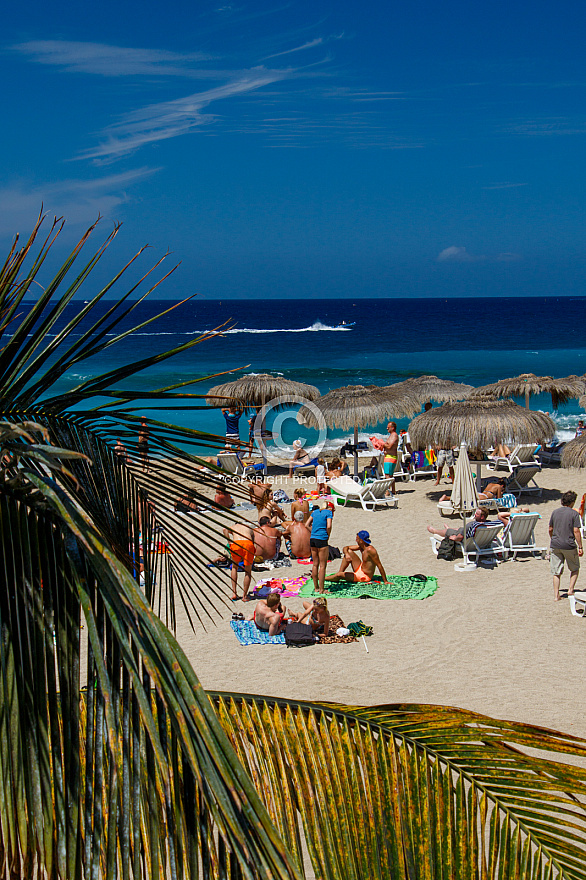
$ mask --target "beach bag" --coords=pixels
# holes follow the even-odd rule
[[[307,624],[295,622],[287,623],[285,630],[285,642],[287,646],[301,647],[315,644],[315,639],[312,627]]]
[[[341,558],[341,554],[340,550],[336,547],[329,545],[328,548],[328,561],[330,561]]]
[[[456,557],[457,550],[455,541],[451,541],[448,537],[443,538],[438,548],[437,558],[448,561],[453,561]]]

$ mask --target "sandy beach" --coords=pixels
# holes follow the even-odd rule
[[[414,482],[398,483],[399,508],[365,513],[361,508],[337,508],[330,543],[339,548],[354,541],[358,529],[368,529],[388,575],[423,574],[439,578],[436,594],[423,600],[330,599],[331,612],[339,614],[346,623],[361,619],[375,628],[366,652],[361,640],[353,644],[291,649],[279,646],[240,646],[229,625],[232,610],[251,614],[254,603],[227,603],[224,619],[193,632],[183,612],[179,611],[177,637],[205,688],[311,700],[330,700],[348,704],[427,703],[456,706],[498,717],[540,725],[586,737],[586,719],[577,695],[586,667],[584,652],[586,621],[571,615],[567,599],[554,603],[549,564],[545,559],[526,556],[500,564],[496,569],[457,573],[453,563],[435,559],[425,526],[449,524],[449,519],[440,519],[436,506],[441,489],[450,488],[446,479],[436,488],[430,478]],[[526,495],[519,501],[542,514],[535,535],[540,546],[548,546],[548,520],[563,491],[574,489],[581,498],[584,483],[579,472],[551,468],[538,474],[542,497]],[[292,567],[276,570],[274,576],[295,576],[308,570],[294,562]],[[286,599],[288,608],[301,610],[302,599]],[[229,572],[222,572],[226,596],[230,595]],[[586,570],[577,584],[586,590]],[[327,571],[336,572],[339,562],[331,562]],[[561,586],[565,590],[569,579],[565,573]]]

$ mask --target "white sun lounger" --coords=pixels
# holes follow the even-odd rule
[[[264,465],[260,464],[256,465],[244,465],[239,456],[235,453],[222,453],[218,455],[218,465],[226,472],[240,477],[244,477],[264,472]]]
[[[503,523],[483,525],[478,527],[472,537],[466,538],[461,542],[456,542],[456,546],[463,555],[466,562],[473,560],[478,561],[478,559],[484,556],[495,556],[499,553],[502,557],[505,549],[500,538],[500,534],[503,528]],[[437,551],[442,539],[436,535],[430,535],[433,553],[437,556]]]
[[[586,617],[586,592],[577,592],[572,596],[568,596],[569,600],[571,612],[574,616]]]
[[[517,466],[512,476],[507,483],[506,491],[515,495],[534,493],[540,496],[543,490],[537,484],[534,478],[541,471],[541,465],[530,463]]]
[[[539,464],[535,454],[538,447],[536,443],[530,444],[518,444],[511,452],[509,456],[499,457],[488,463],[487,466],[489,470],[499,470],[508,471],[509,474],[513,474],[514,470],[520,465],[530,463]]]
[[[514,560],[518,553],[525,552],[531,553],[534,555],[544,555],[547,549],[545,546],[541,547],[537,546],[534,533],[536,524],[541,517],[539,513],[518,513],[511,517],[510,523],[503,535],[503,543],[505,550],[505,558],[512,554]]]
[[[386,496],[386,492],[391,490],[392,478],[385,478],[362,485],[354,481],[351,477],[345,476],[332,479],[329,484],[332,499],[337,506],[344,506],[350,502],[359,503],[364,510],[374,510],[377,506],[386,507],[397,507],[397,500],[395,496]]]

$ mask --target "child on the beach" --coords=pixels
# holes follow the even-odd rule
[[[326,495],[326,483],[325,464],[325,460],[321,457],[320,457],[316,466],[315,471],[317,485],[318,491],[320,495]]]

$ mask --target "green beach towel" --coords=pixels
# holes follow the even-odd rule
[[[325,587],[327,595],[338,598],[358,598],[367,597],[379,599],[412,599],[421,600],[433,595],[437,589],[437,578],[433,577],[403,576],[391,576],[387,583],[382,583],[379,578],[367,583],[326,582]],[[309,579],[299,591],[299,598],[311,597],[320,594],[316,592],[313,580]]]

